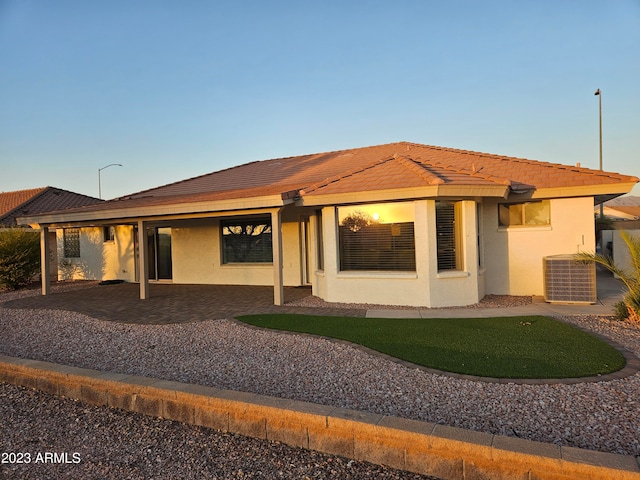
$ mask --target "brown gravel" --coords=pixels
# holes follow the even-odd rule
[[[364,310],[375,309],[414,310],[421,307],[407,306],[400,306],[356,303],[350,303],[328,302],[316,296],[309,296],[302,299],[285,303],[287,306],[329,308],[360,309]],[[486,295],[480,302],[475,304],[464,307],[443,307],[443,309],[454,308],[493,308],[516,307],[532,304],[532,296]],[[438,308],[429,310],[440,310]]]
[[[0,478],[5,479],[224,479],[425,479],[432,478],[367,463],[292,447],[276,442],[263,441],[242,436],[102,407],[88,406],[67,398],[59,398],[31,389],[0,383],[0,453],[22,453],[22,461],[28,459],[30,463],[0,463]],[[46,452],[55,453],[67,463],[44,463]]]
[[[100,321],[74,312],[6,309],[0,303],[0,353],[77,366],[207,385],[433,422],[491,433],[607,452],[640,455],[640,373],[625,379],[594,383],[539,385],[493,384],[453,378],[407,367],[361,351],[351,346],[313,337],[306,337],[250,328],[223,319],[177,325],[131,325]],[[613,339],[640,356],[640,328],[605,317],[575,316],[564,319]],[[3,294],[1,300],[8,300],[29,292]]]

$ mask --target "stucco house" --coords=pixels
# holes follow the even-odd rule
[[[26,215],[18,221],[42,228],[43,255],[47,255],[48,229],[56,228],[61,259],[69,265],[67,276],[75,278],[118,279],[140,283],[140,298],[149,297],[149,281],[199,284],[274,285],[274,304],[283,304],[283,286],[311,285],[313,294],[328,301],[440,307],[474,304],[487,294],[543,295],[542,259],[546,256],[595,250],[593,205],[629,192],[639,179],[632,176],[517,158],[403,142],[383,145],[253,162],[133,194],[95,205],[42,215]],[[49,283],[43,280],[43,294],[49,293]]]

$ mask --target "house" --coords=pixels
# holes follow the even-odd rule
[[[16,219],[20,216],[40,214],[88,205],[93,205],[103,200],[53,187],[46,187],[6,192],[0,192],[0,229],[19,227]],[[52,248],[50,254],[50,266],[51,276],[57,279],[58,257],[56,248]],[[56,230],[49,230],[50,238],[48,242],[52,245],[56,245]]]
[[[118,279],[140,282],[140,298],[149,297],[149,281],[201,284],[274,285],[274,304],[283,304],[283,286],[311,285],[313,294],[328,301],[442,307],[474,304],[487,294],[543,295],[543,257],[595,249],[593,205],[629,192],[639,179],[632,176],[517,158],[404,142],[253,162],[144,191],[94,205],[59,212],[21,217],[20,223],[58,231],[62,258],[76,269],[69,274],[77,278]],[[45,279],[42,294],[50,290]]]
[[[33,215],[90,205],[102,202],[102,200],[88,196],[53,187],[48,186],[46,187],[15,191],[5,192],[0,192],[0,228],[7,228],[18,227],[17,216]]]

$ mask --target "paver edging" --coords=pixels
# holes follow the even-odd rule
[[[0,381],[34,388],[94,404],[112,407],[288,444],[444,478],[576,478],[611,478],[640,480],[640,467],[634,457],[579,449],[490,434],[414,420],[398,418],[347,409],[261,395],[137,376],[78,368],[31,360],[0,356]]]

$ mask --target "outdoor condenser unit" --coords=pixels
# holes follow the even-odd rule
[[[595,262],[577,260],[575,255],[568,254],[543,257],[544,291],[544,298],[546,302],[555,303],[596,303],[597,299]]]

